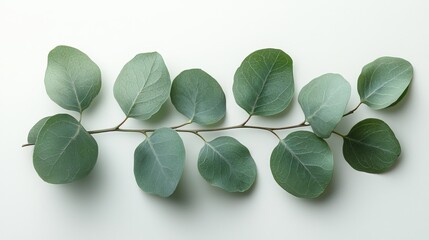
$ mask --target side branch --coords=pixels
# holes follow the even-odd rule
[[[361,106],[362,102],[360,102],[355,108],[348,112],[343,115],[343,117],[345,117],[352,114]]]

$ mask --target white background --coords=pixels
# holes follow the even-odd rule
[[[0,5],[0,102],[1,106],[0,171],[0,239],[429,239],[429,163],[427,155],[429,130],[427,122],[429,79],[429,3],[424,0],[396,1],[392,0],[326,1],[191,1],[114,1],[2,1]],[[353,92],[348,109],[358,105],[356,82],[363,65],[381,56],[397,56],[409,60],[414,66],[415,76],[408,95],[401,104],[388,110],[374,111],[364,106],[340,123],[337,130],[346,134],[356,122],[368,117],[380,117],[392,127],[401,143],[403,151],[398,164],[386,174],[373,175],[355,171],[344,160],[341,152],[342,140],[334,135],[328,141],[335,156],[335,173],[327,194],[317,200],[298,199],[281,189],[274,180],[269,169],[269,157],[277,142],[270,133],[253,130],[237,130],[203,135],[209,140],[222,135],[234,136],[249,148],[257,164],[258,176],[254,188],[246,194],[225,193],[207,184],[199,174],[196,165],[198,153],[203,144],[196,136],[182,134],[187,152],[185,171],[176,193],[168,200],[143,193],[135,183],[133,172],[133,151],[143,139],[139,134],[115,133],[95,135],[100,147],[98,162],[92,173],[82,181],[66,185],[49,185],[39,178],[32,166],[32,147],[21,148],[32,125],[42,117],[65,111],[50,100],[45,92],[43,82],[48,52],[57,45],[71,45],[88,54],[101,67],[103,83],[100,95],[84,114],[84,126],[90,130],[114,126],[119,123],[124,117],[112,94],[113,84],[122,66],[139,52],[157,51],[161,53],[173,78],[187,68],[202,68],[218,80],[224,89],[227,100],[227,116],[222,125],[239,124],[246,118],[246,113],[236,105],[231,91],[233,74],[245,56],[258,49],[270,47],[284,49],[294,60],[296,92],[312,79],[327,72],[339,72],[351,83]],[[126,123],[127,127],[173,126],[186,121],[169,102],[154,119],[144,123],[132,120]],[[281,126],[298,123],[304,119],[295,98],[288,112],[272,118],[253,118],[251,124]]]

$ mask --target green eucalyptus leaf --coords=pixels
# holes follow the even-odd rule
[[[135,118],[143,120],[149,119],[154,114],[158,112],[164,102],[168,99],[170,92],[170,87],[171,83],[169,73],[161,55],[155,51],[151,53],[144,53],[136,55],[133,59],[126,64],[120,72],[114,85],[114,95],[121,108],[127,117]]]
[[[277,183],[284,189],[295,196],[303,198],[315,198],[319,196],[324,192],[331,180],[333,172],[333,156],[329,147],[325,141],[309,131],[298,131],[290,134],[277,145],[272,152],[270,164],[272,173]]]
[[[292,63],[291,57],[281,50],[277,49],[263,49],[254,52],[247,56],[235,73],[233,87],[233,93],[237,104],[251,115],[270,116],[281,112],[287,108],[293,97],[294,91],[294,85]]]
[[[68,183],[72,182],[86,176],[93,168],[96,162],[98,154],[98,145],[94,139],[82,126],[76,119],[69,115],[65,114],[59,114],[53,116],[48,119],[40,130],[36,141],[33,156],[33,163],[36,170],[40,177],[46,182],[55,184]]]
[[[169,128],[161,128],[156,130],[153,134],[142,142],[136,149],[134,155],[134,173],[137,184],[143,191],[163,197],[168,197],[174,192],[179,182],[183,172],[185,156],[185,150],[182,139],[180,137],[177,132]]]
[[[174,79],[171,90],[171,100],[176,109],[181,113],[190,119],[191,122],[195,122],[201,125],[207,125],[215,123],[222,119],[225,115],[226,107],[226,102],[224,93],[221,87],[215,79],[201,69],[189,69],[191,70],[186,70],[181,73]]]
[[[44,125],[46,122],[50,117],[45,117],[38,121],[30,130],[27,138],[27,142],[30,144],[35,144],[38,135],[41,129]]]
[[[65,109],[80,112],[80,113],[84,111],[98,94],[101,87],[101,73],[99,67],[84,53],[77,49],[66,46],[59,46],[50,51],[48,58],[48,64],[45,75],[45,86],[48,96],[56,103]]]
[[[362,71],[358,79],[358,92],[361,98],[361,102],[376,110],[386,108],[395,104],[403,97],[413,77],[413,67],[409,62],[401,58],[389,57],[381,57],[363,67]]]
[[[212,141],[206,143],[199,153],[198,162],[198,168],[201,175],[208,183],[229,192],[243,192],[248,190],[253,184],[256,178],[256,166],[254,161],[250,154],[249,150],[243,145],[232,137],[223,136],[217,138]]]
[[[349,100],[351,91],[350,85],[341,75],[337,74],[328,73],[314,79],[305,86],[304,86],[299,94],[298,100],[305,115],[307,121],[311,126],[315,134],[323,138],[329,137],[336,126],[342,118]]]
[[[344,157],[349,164],[356,170],[371,173],[379,173],[384,172],[393,166],[396,162],[401,152],[401,148],[399,143],[393,132],[387,124],[381,120],[377,119],[365,119],[354,126],[350,131],[347,136],[344,137],[343,152]]]

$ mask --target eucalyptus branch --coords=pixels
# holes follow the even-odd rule
[[[267,131],[274,133],[277,136],[274,132],[284,130],[297,128],[309,126],[309,124],[304,121],[303,122],[295,125],[286,126],[282,127],[264,127],[260,126],[248,125],[241,124],[232,126],[215,128],[209,128],[187,129],[180,129],[183,127],[191,123],[184,124],[173,127],[169,127],[177,132],[197,133],[204,132],[213,132],[230,130],[241,129],[255,129]],[[88,131],[89,134],[95,134],[113,132],[126,132],[143,133],[154,132],[159,128],[139,129],[129,129],[114,127],[110,128],[93,130]]]
[[[306,120],[294,125],[275,127],[248,124],[253,115],[268,117],[284,111],[294,99],[295,89],[292,58],[280,49],[262,49],[248,55],[236,71],[232,88],[235,102],[250,115],[241,124],[222,127],[184,127],[194,123],[203,126],[212,126],[226,116],[226,98],[222,87],[212,76],[200,69],[191,69],[183,71],[172,81],[162,56],[156,52],[138,54],[124,66],[117,77],[113,89],[115,98],[125,115],[140,119],[148,119],[158,112],[162,105],[170,98],[176,110],[191,121],[172,127],[129,129],[123,127],[128,117],[114,127],[88,131],[81,124],[83,110],[88,108],[101,89],[101,73],[99,67],[85,54],[79,50],[68,46],[58,46],[49,53],[45,79],[46,92],[53,101],[65,109],[79,112],[79,120],[68,114],[58,114],[41,119],[31,129],[23,147],[34,145],[33,164],[36,171],[42,179],[49,183],[69,183],[87,176],[97,162],[98,146],[94,134],[113,132],[141,133],[146,136],[134,151],[134,174],[137,184],[143,191],[163,197],[168,197],[176,190],[185,166],[185,146],[179,133],[191,133],[205,141],[198,156],[198,171],[207,182],[228,192],[243,192],[249,190],[255,181],[257,172],[255,162],[248,148],[232,137],[223,135],[207,142],[201,133],[245,129],[252,129],[270,132],[280,140],[269,158],[271,172],[276,182],[285,190],[298,197],[307,198],[316,198],[325,192],[332,178],[334,167],[334,157],[326,139],[333,134],[343,137],[343,158],[356,170],[373,173],[387,171],[396,161],[402,150],[391,128],[381,120],[372,118],[365,119],[354,125],[347,135],[336,132],[335,128],[343,118],[354,113],[363,103],[375,110],[386,108],[400,102],[413,76],[412,64],[402,58],[382,57],[366,65],[358,79],[358,91],[361,101],[355,108],[345,113],[351,94],[351,85],[340,74],[328,73],[313,79],[300,90],[298,100]],[[309,127],[310,131],[292,131],[283,140],[278,136],[279,131]],[[75,94],[62,94],[68,91]]]

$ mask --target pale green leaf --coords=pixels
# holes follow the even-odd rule
[[[305,115],[307,121],[311,126],[315,134],[321,137],[325,138],[329,137],[336,126],[342,118],[349,100],[351,92],[351,88],[350,85],[341,75],[328,73],[314,79],[305,86],[304,86],[299,94],[298,100]]]
[[[96,162],[98,154],[98,145],[94,139],[80,124],[76,119],[69,115],[65,114],[59,114],[49,118],[40,130],[36,141],[33,156],[33,163],[36,170],[40,177],[45,181],[49,183],[59,184],[72,182],[86,176],[93,168]]]
[[[350,131],[348,135],[344,137],[343,152],[344,157],[353,168],[360,171],[371,173],[377,173],[384,172],[391,168],[396,162],[401,152],[401,148],[399,143],[393,132],[387,124],[381,120],[377,119],[365,119],[354,126]]]
[[[38,135],[41,129],[44,125],[46,122],[50,117],[45,117],[38,121],[30,130],[27,138],[27,142],[30,144],[35,144]]]
[[[256,178],[256,166],[254,161],[250,154],[249,150],[243,145],[232,137],[223,136],[217,138],[213,141],[207,142],[200,152],[198,159],[198,168],[201,175],[208,183],[229,192],[243,192],[248,190],[253,184]]]
[[[178,134],[173,130],[169,128],[162,128],[156,130],[153,134],[142,142],[136,149],[134,155],[134,173],[137,184],[143,191],[163,197],[169,197],[175,190],[183,173],[185,156],[185,150],[183,142]]]
[[[171,92],[171,100],[176,109],[181,113],[190,119],[191,122],[195,122],[201,125],[207,125],[215,123],[222,119],[225,115],[226,107],[225,95],[221,87],[215,79],[201,69],[191,69],[189,70],[185,70],[176,77],[173,82]]]
[[[121,108],[127,117],[135,118],[143,120],[149,119],[154,114],[160,110],[162,104],[169,98],[171,81],[167,68],[160,54],[156,52],[144,53],[136,55],[134,58],[125,65],[119,74],[114,85],[114,95]]]
[[[324,193],[331,180],[333,172],[333,156],[329,147],[325,141],[309,131],[298,131],[290,134],[277,145],[272,152],[270,165],[273,176],[277,183],[284,189],[295,196],[305,198],[315,198]]]
[[[66,109],[81,112],[87,108],[100,91],[101,85],[101,73],[99,67],[84,53],[77,49],[66,46],[59,46],[50,51],[48,58],[48,64],[45,75],[45,86],[48,96],[56,103],[60,106]]]
[[[409,62],[401,58],[389,57],[381,57],[363,67],[363,68],[358,80],[358,92],[361,98],[361,102],[367,105],[373,109],[381,109],[386,108],[395,104],[403,97],[413,77],[413,67]]]
[[[254,52],[247,56],[235,73],[233,87],[233,93],[237,104],[251,115],[256,115],[267,116],[279,113],[286,109],[293,97],[294,91],[294,85],[292,64],[292,60],[284,51],[277,49],[263,49]]]

